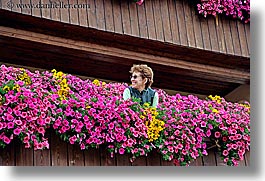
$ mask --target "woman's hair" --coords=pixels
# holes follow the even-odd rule
[[[142,64],[138,65],[134,65],[132,66],[130,71],[129,72],[131,73],[136,72],[140,72],[142,77],[145,78],[147,78],[147,81],[145,85],[145,88],[147,88],[151,86],[153,82],[153,74],[154,76],[152,69],[146,65]]]

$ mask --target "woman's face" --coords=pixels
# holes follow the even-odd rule
[[[131,76],[132,87],[139,90],[143,90],[145,88],[145,84],[146,78],[142,78],[141,73],[139,72],[133,72],[133,74]]]

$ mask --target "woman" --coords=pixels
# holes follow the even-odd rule
[[[151,68],[146,65],[134,65],[132,66],[130,71],[131,75],[131,79],[132,85],[125,89],[123,93],[123,99],[126,100],[132,98],[130,97],[140,98],[141,100],[140,104],[142,105],[147,102],[153,107],[157,107],[159,98],[158,93],[154,90],[150,88],[153,82],[153,72]]]

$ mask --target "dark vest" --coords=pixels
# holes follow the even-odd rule
[[[145,89],[140,93],[137,89],[133,88],[130,86],[129,87],[130,92],[131,96],[131,97],[140,98],[141,100],[140,104],[142,105],[147,102],[151,103],[149,104],[152,105],[153,103],[153,99],[156,91],[150,88]]]

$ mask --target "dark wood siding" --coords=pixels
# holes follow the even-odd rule
[[[25,148],[21,143],[16,140],[9,145],[5,148],[0,148],[0,166],[173,166],[173,161],[166,161],[162,159],[161,155],[154,150],[147,156],[138,157],[135,161],[131,163],[128,154],[123,155],[115,154],[113,158],[111,158],[109,153],[106,151],[106,147],[102,146],[97,149],[95,148],[90,148],[87,150],[81,150],[79,146],[75,145],[68,144],[60,139],[55,133],[51,131],[51,135],[49,136],[50,144],[50,148],[43,150],[36,150]],[[225,166],[219,155],[212,149],[210,149],[207,156],[200,157],[190,164],[190,166]],[[240,162],[239,166],[250,166],[250,152],[245,153],[245,159]]]
[[[242,22],[224,17],[211,17],[205,18],[198,14],[195,7],[190,5],[186,0],[146,0],[140,7],[132,1],[116,0],[69,0],[70,4],[87,5],[79,8],[16,8],[21,1],[17,0],[13,0],[14,5],[13,9],[8,7],[8,0],[1,0],[1,8],[7,10],[34,16],[76,25],[93,28],[100,30],[139,37],[146,39],[158,40],[158,41],[218,52],[239,56],[249,57],[250,31],[250,25]],[[36,5],[39,0],[26,0],[22,3],[27,4],[31,3]],[[42,4],[48,4],[50,0],[42,0]],[[67,0],[62,2],[68,3]]]

